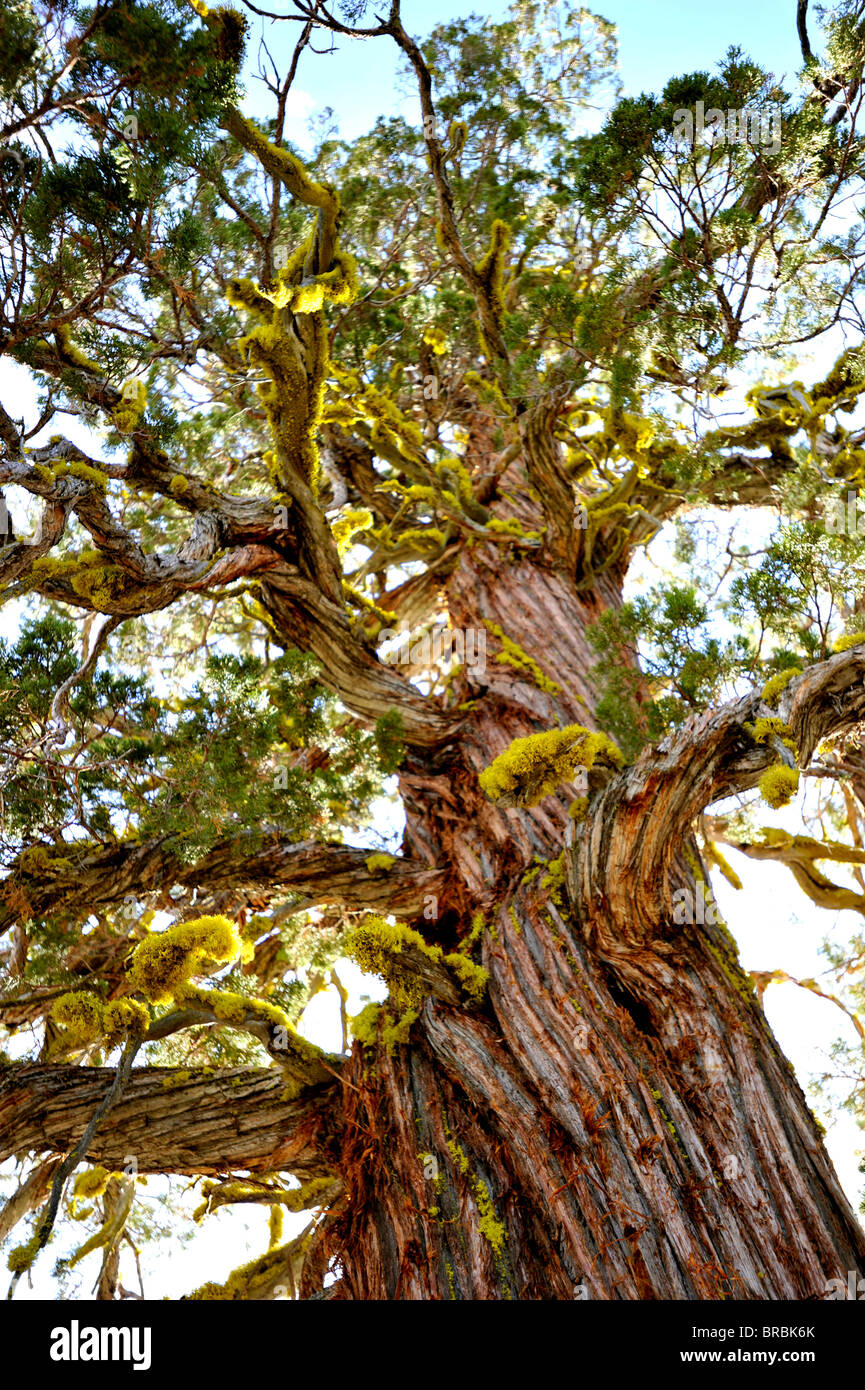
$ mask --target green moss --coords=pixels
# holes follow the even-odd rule
[[[561,687],[545,675],[536,661],[526,653],[496,625],[484,619],[484,626],[501,642],[502,650],[494,659],[499,664],[504,664],[527,673],[538,688],[552,695],[560,694]]]
[[[372,874],[390,871],[398,861],[396,857],[385,853],[374,853],[365,859],[365,864],[368,871]]]
[[[372,914],[347,935],[344,949],[360,968],[383,979],[388,986],[392,1000],[398,1008],[419,1010],[426,992],[421,978],[401,967],[400,956],[409,948],[427,957],[430,961],[443,964],[456,978],[469,1002],[478,1002],[487,981],[486,972],[459,952],[445,957],[440,947],[428,945],[419,933],[402,925],[392,924]]]
[[[770,678],[763,687],[761,694],[763,699],[768,702],[772,702],[790,683],[795,678],[803,673],[800,667],[790,667]]]
[[[363,1046],[373,1048],[378,1044],[378,1023],[382,1008],[381,1004],[373,1001],[367,1004],[359,1014],[350,1017],[348,1021],[352,1034]]]
[[[756,743],[768,743],[775,737],[789,736],[791,732],[789,725],[779,718],[774,717],[758,718],[753,724],[746,724],[745,727]]]
[[[162,932],[148,935],[134,950],[128,973],[130,986],[153,1003],[169,1002],[181,992],[194,974],[200,973],[206,961],[224,964],[235,960],[241,954],[241,941],[235,924],[223,916],[207,916],[172,926]]]
[[[589,769],[599,762],[616,769],[624,766],[624,758],[619,750],[605,734],[591,732],[582,726],[571,725],[564,728],[516,739],[479,777],[480,786],[494,802],[506,797],[513,804],[532,806],[537,804],[564,782],[568,781],[579,767]]]
[[[789,804],[799,789],[799,771],[779,763],[766,770],[761,777],[758,784],[760,793],[764,801],[775,810]]]

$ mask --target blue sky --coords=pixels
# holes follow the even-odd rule
[[[611,0],[590,8],[617,25],[621,76],[628,94],[661,90],[671,76],[698,70],[713,70],[731,44],[737,44],[790,89],[801,64],[793,0],[727,0],[724,5],[695,4],[688,0]],[[302,111],[299,99],[292,105],[299,118],[331,105],[346,139],[367,131],[379,114],[409,113],[397,80],[402,58],[393,42],[386,38],[367,41],[334,38],[335,51],[324,56],[307,52],[301,58],[295,86],[304,99]],[[416,37],[424,36],[437,24],[471,12],[497,20],[506,18],[510,6],[502,0],[477,0],[470,5],[460,0],[402,0],[403,25]],[[254,71],[259,40],[262,36],[281,66],[293,46],[299,25],[253,18],[248,52]],[[255,81],[247,85],[250,109],[258,104]],[[819,52],[819,33],[813,20],[810,27],[812,46]],[[292,135],[302,144],[304,131],[300,127]],[[315,47],[327,48],[327,41],[318,40]]]

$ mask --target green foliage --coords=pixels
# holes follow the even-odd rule
[[[7,856],[16,854],[21,845],[64,829],[71,838],[170,837],[180,858],[193,861],[233,829],[296,838],[339,835],[345,827],[361,824],[373,799],[401,759],[398,716],[389,713],[368,733],[345,721],[334,699],[319,682],[313,659],[288,652],[265,667],[259,658],[225,654],[208,658],[201,677],[184,699],[159,700],[143,679],[105,662],[70,692],[71,739],[61,748],[51,747],[51,704],[57,688],[77,670],[74,622],[50,615],[25,621],[16,644],[0,644],[0,738],[16,759],[5,778],[3,843]],[[300,755],[309,746],[327,753],[312,774]]]
[[[718,701],[724,686],[749,665],[753,651],[746,637],[738,635],[724,641],[712,633],[712,615],[708,604],[691,585],[674,582],[655,588],[624,604],[620,611],[605,613],[590,630],[590,637],[599,659],[592,673],[601,695],[595,714],[627,756],[634,757],[647,741],[655,742],[669,730],[680,726],[689,716]]]

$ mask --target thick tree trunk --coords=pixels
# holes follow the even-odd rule
[[[327,1230],[325,1253],[341,1263],[340,1296],[354,1298],[819,1299],[829,1278],[865,1269],[865,1236],[841,1190],[800,1087],[776,1045],[732,939],[715,914],[693,839],[662,845],[674,830],[671,808],[649,786],[617,815],[602,796],[587,827],[569,823],[565,793],[531,810],[498,810],[480,792],[476,774],[515,737],[572,721],[592,727],[591,652],[584,631],[602,604],[619,601],[612,579],[582,599],[561,578],[527,563],[501,567],[487,547],[469,552],[451,579],[448,596],[454,628],[495,623],[562,687],[553,698],[505,664],[490,663],[486,697],[440,763],[414,756],[400,782],[407,809],[406,851],[431,865],[449,865],[450,880],[431,934],[451,949],[479,908],[488,913],[482,960],[491,974],[486,1009],[473,1013],[428,1000],[407,1048],[356,1051],[347,1073],[343,1209]],[[568,890],[530,870],[564,849]],[[675,925],[672,893],[685,889],[696,921]],[[650,842],[668,854],[665,875],[646,867]]]

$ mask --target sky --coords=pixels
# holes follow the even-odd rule
[[[609,0],[595,9],[618,27],[621,79],[628,94],[661,89],[672,75],[713,68],[733,42],[772,71],[782,84],[793,88],[800,60],[793,0],[728,0],[722,5],[696,5],[690,0]],[[822,912],[809,904],[782,866],[750,861],[730,850],[727,855],[745,885],[740,893],[714,872],[711,879],[722,914],[739,942],[745,969],[783,969],[798,977],[819,976],[826,968],[818,948],[825,934],[847,940],[862,924],[855,914]],[[401,114],[413,123],[419,121],[417,100],[397,78],[402,64],[391,40],[364,41],[338,40],[332,54],[303,54],[288,109],[287,137],[302,149],[310,144],[309,122],[331,107],[342,137],[350,139],[368,130],[379,115]],[[189,1246],[171,1238],[145,1258],[148,1297],[178,1297],[206,1279],[222,1279],[245,1260],[265,1251],[266,1212],[236,1208],[210,1217]],[[840,1035],[855,1040],[851,1023],[832,1005],[793,985],[772,986],[764,999],[768,1019],[804,1086],[811,1074],[821,1071],[833,1040]],[[864,1136],[849,1116],[838,1112],[831,1121],[826,1143],[853,1206],[858,1207],[864,1180],[858,1169]],[[420,37],[436,23],[471,12],[504,19],[508,6],[499,0],[403,0],[403,23]],[[338,1052],[340,1044],[338,1003],[333,991],[316,996],[305,1016],[301,1031],[318,1044]],[[254,71],[260,38],[265,40],[281,71],[285,70],[297,27],[253,18],[249,51]],[[384,988],[345,961],[339,973],[350,992],[349,1012],[358,1012],[364,996],[383,998]],[[11,388],[33,420],[33,394],[21,369],[0,367],[0,394]],[[55,1297],[50,1258],[43,1258],[30,1291],[22,1283],[15,1297]],[[653,563],[665,563],[663,541],[634,570],[630,581],[634,589],[657,578]],[[249,73],[244,108],[251,115],[265,113],[267,95]],[[87,1297],[99,1270],[97,1253],[83,1262],[78,1297]],[[797,828],[796,806],[765,816],[765,823]],[[377,824],[378,835],[399,836],[399,823],[388,810]],[[14,613],[0,611],[0,637],[14,631]],[[162,1184],[152,1179],[139,1200],[154,1202]],[[124,1256],[123,1282],[133,1289],[138,1286]],[[286,1218],[286,1235],[305,1225],[305,1218]],[[75,439],[75,422],[68,418],[68,433]],[[603,113],[597,112],[588,122],[597,125]],[[817,31],[812,25],[812,43],[817,46]]]

